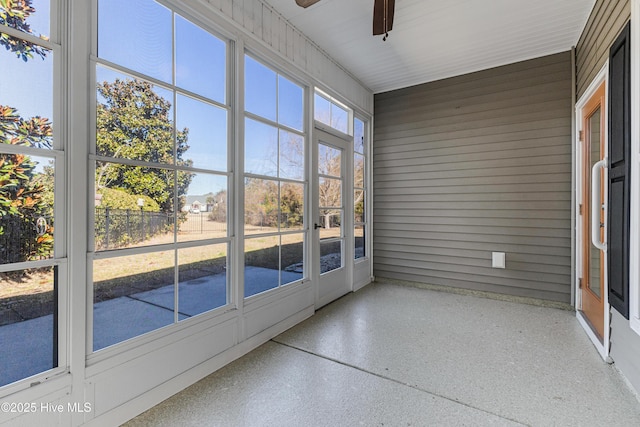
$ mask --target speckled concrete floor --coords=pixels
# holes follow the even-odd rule
[[[379,283],[343,298],[320,310],[311,318],[129,422],[126,426],[366,426],[481,425],[640,426],[640,405],[613,367],[603,362],[570,311]]]

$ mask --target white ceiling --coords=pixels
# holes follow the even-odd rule
[[[383,92],[568,50],[577,43],[595,0],[397,0],[393,28],[386,42],[380,36],[372,36],[373,0],[323,0],[306,9],[298,7],[293,0],[265,0],[276,10],[375,93]]]

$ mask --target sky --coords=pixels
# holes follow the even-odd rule
[[[170,10],[150,0],[101,0],[99,4],[99,35],[98,56],[169,84],[173,81],[172,14]],[[177,86],[222,104],[226,104],[226,44],[220,39],[176,14],[175,19],[175,39],[176,47],[175,78]],[[224,108],[178,93],[175,100],[172,90],[155,85],[154,91],[172,103],[178,129],[189,128],[188,149],[184,157],[193,160],[195,167],[227,173],[227,112]],[[286,126],[302,131],[304,127],[304,92],[302,88],[249,56],[245,56],[246,110]],[[0,53],[0,67],[12,77],[0,79],[0,104],[14,106],[23,117],[42,116],[51,119],[53,109],[52,52],[43,60],[37,57],[25,62],[3,49]],[[247,119],[245,161],[249,172],[303,180],[303,171],[294,164],[305,159],[293,153],[298,145],[303,153],[304,140],[296,135]],[[226,189],[227,181],[226,176],[200,173],[193,178],[188,195],[199,195]],[[33,0],[32,4],[37,11],[27,19],[35,34],[49,35],[49,0]],[[345,112],[328,103],[317,102],[316,116],[327,116],[346,123]],[[99,65],[96,72],[98,82],[128,76]],[[289,153],[281,153],[279,164],[276,153],[289,146]],[[267,171],[269,164],[273,165],[278,171]],[[18,79],[30,83],[20,85]]]

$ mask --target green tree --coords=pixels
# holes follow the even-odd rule
[[[32,0],[0,0],[0,24],[13,28],[26,33],[33,34],[33,32],[26,20],[35,10],[32,6]],[[34,53],[44,59],[48,52],[45,48],[24,40],[7,35],[9,34],[0,33],[0,44],[10,51],[14,53],[25,62],[33,58]],[[43,40],[47,40],[45,36],[39,35]]]
[[[25,154],[0,154],[0,236],[5,235],[8,226],[21,239],[9,239],[3,244],[0,262],[18,262],[37,258],[50,256],[53,246],[53,228],[50,220],[44,220],[53,212],[53,171],[50,167],[42,173],[36,172],[37,163]],[[0,144],[19,145],[43,148],[52,148],[52,129],[49,119],[37,116],[29,119],[22,118],[14,107],[0,104]],[[31,0],[0,0],[0,23],[26,33],[34,34],[26,20],[35,10],[31,5]],[[47,56],[48,50],[30,42],[2,33],[0,37],[0,45],[26,62],[36,55],[43,59]],[[34,226],[38,226],[38,233],[31,236]],[[41,219],[46,221],[38,223]]]
[[[170,117],[171,103],[155,92],[151,83],[136,79],[117,79],[113,82],[98,83],[97,132],[96,148],[99,155],[160,164],[173,164],[174,151],[173,124]],[[148,196],[157,202],[161,210],[167,212],[174,212],[174,197],[176,189],[179,196],[185,194],[194,175],[186,172],[177,172],[177,189],[174,185],[174,172],[168,169],[99,162],[96,172],[96,188],[112,188],[124,190],[130,194]],[[188,128],[176,132],[176,154],[175,164],[179,166],[191,166],[193,161],[182,158],[189,147],[187,143]],[[178,213],[184,204],[184,197],[178,197]]]

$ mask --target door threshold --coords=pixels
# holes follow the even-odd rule
[[[576,317],[578,321],[585,331],[587,335],[604,361],[607,362],[609,358],[608,359],[609,346],[604,344],[607,343],[608,345],[608,337],[605,336],[606,340],[601,340],[594,330],[582,311],[576,309]]]

